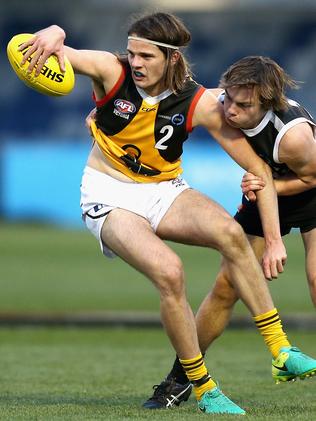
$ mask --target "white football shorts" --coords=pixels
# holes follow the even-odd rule
[[[178,177],[172,180],[152,183],[122,182],[110,176],[86,166],[83,173],[81,188],[81,201],[82,217],[87,227],[98,240],[103,254],[109,257],[115,257],[115,254],[101,241],[101,231],[104,221],[112,209],[119,208],[127,210],[143,217],[148,221],[155,232],[163,217],[173,202],[180,193],[190,187],[184,179]]]

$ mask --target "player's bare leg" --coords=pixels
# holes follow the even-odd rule
[[[310,292],[311,298],[315,308],[316,308],[316,250],[316,227],[310,231],[302,234],[305,249],[306,263],[306,273]]]
[[[240,225],[219,205],[195,190],[186,190],[177,198],[163,219],[158,227],[157,234],[165,239],[187,244],[209,247],[219,250],[225,259],[228,275],[238,295],[248,307],[253,316],[265,313],[274,308],[273,302],[268,288],[263,276],[262,270]]]
[[[217,276],[214,286],[207,296],[205,297],[196,314],[196,323],[200,348],[202,353],[205,353],[214,340],[223,333],[230,320],[233,309],[238,297],[234,289],[228,280],[225,271],[224,263],[222,263],[221,269]]]
[[[162,322],[175,349],[181,358],[191,358],[199,353],[199,349],[194,318],[192,311],[187,301],[186,297],[183,268],[180,258],[160,239],[156,236],[149,224],[145,219],[131,212],[120,209],[115,209],[109,215],[102,228],[102,238],[105,244],[124,260],[140,272],[146,275],[153,283],[160,293],[160,305]]]
[[[204,354],[214,340],[222,334],[228,324],[235,304],[239,298],[230,280],[224,258],[221,263],[221,267],[212,289],[202,302],[196,314],[196,322],[200,347],[201,350]],[[247,236],[250,243],[254,251],[258,261],[260,262],[263,255],[265,245],[263,237]]]
[[[124,260],[136,269],[144,274],[151,280],[158,290],[160,295],[160,306],[162,322],[173,346],[188,377],[193,384],[199,408],[205,413],[221,413],[244,414],[244,411],[221,392],[207,370],[199,348],[194,316],[186,297],[183,268],[181,260],[153,231],[149,224],[144,218],[122,209],[115,209],[109,214],[102,227],[102,239],[105,244]]]
[[[285,371],[289,378],[297,377],[299,371],[302,376],[315,374],[316,361],[291,347],[284,332],[276,310],[273,305],[268,287],[255,254],[262,256],[265,244],[263,239],[256,237],[250,237],[254,252],[241,229],[221,207],[199,193],[188,189],[177,198],[163,219],[158,227],[157,234],[163,238],[183,243],[216,248],[224,255],[223,272],[219,275],[218,283],[213,296],[209,295],[204,301],[197,315],[198,332],[201,337],[201,348],[203,352],[212,340],[221,333],[228,321],[234,304],[241,291],[244,300],[253,314],[258,327],[273,356],[279,356],[281,349],[286,350],[280,354],[291,366],[291,370]],[[177,358],[173,367],[166,379],[162,381],[153,395],[143,405],[148,408],[160,408],[170,403],[170,398],[177,393],[176,406],[189,398],[188,379],[183,372],[180,362]],[[212,305],[220,312],[224,311],[213,331],[211,327],[213,318],[211,317]],[[300,368],[302,359],[307,362],[303,370]],[[201,333],[203,326],[208,326],[205,334]],[[277,379],[280,373],[273,372],[273,377]],[[251,294],[245,295],[245,286]],[[231,281],[235,288],[229,285]]]

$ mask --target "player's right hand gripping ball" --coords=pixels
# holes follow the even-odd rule
[[[9,42],[7,46],[7,53],[10,64],[17,75],[27,86],[43,94],[54,96],[61,96],[68,95],[74,87],[75,83],[75,78],[72,66],[65,55],[65,72],[61,72],[58,61],[55,55],[51,55],[47,60],[40,73],[39,76],[35,76],[35,69],[33,69],[32,73],[28,73],[27,70],[29,64],[28,60],[22,67],[21,63],[23,56],[29,47],[22,51],[18,50],[19,46],[33,37],[33,34],[17,34]]]

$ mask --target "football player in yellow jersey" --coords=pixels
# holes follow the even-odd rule
[[[240,131],[229,126],[225,120],[222,107],[215,96],[192,80],[190,70],[182,50],[190,41],[191,35],[181,20],[168,13],[153,13],[136,20],[128,30],[127,56],[121,57],[105,51],[76,50],[64,45],[65,33],[63,29],[54,25],[40,31],[29,41],[21,45],[21,50],[29,47],[22,62],[32,56],[28,69],[39,74],[48,56],[55,53],[63,71],[65,53],[77,73],[88,76],[92,81],[97,110],[96,120],[91,129],[95,140],[82,178],[81,205],[86,225],[99,241],[104,254],[117,255],[149,278],[157,289],[160,297],[161,319],[168,336],[193,387],[200,410],[206,413],[245,414],[244,410],[224,395],[209,374],[200,351],[194,317],[186,297],[183,266],[179,258],[163,240],[167,240],[217,249],[223,257],[239,295],[251,312],[271,352],[279,352],[281,348],[290,345],[264,279],[277,277],[286,260],[286,253],[280,234],[276,195],[270,169],[253,151]],[[264,181],[265,187],[256,194],[265,237],[265,250],[263,258],[264,275],[241,227],[221,206],[192,188],[180,177],[182,144],[195,126],[203,126],[238,164]],[[170,405],[176,397],[173,393]]]

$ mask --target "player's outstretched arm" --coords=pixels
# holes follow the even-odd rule
[[[253,150],[245,138],[240,130],[235,129],[228,125],[225,119],[222,106],[210,92],[204,93],[196,107],[193,119],[193,126],[197,125],[201,125],[207,129],[212,136],[223,148],[241,167],[257,176],[261,178],[265,184],[265,188],[257,192],[258,206],[262,222],[265,239],[266,248],[262,264],[265,276],[269,279],[277,277],[283,270],[283,266],[286,260],[286,251],[280,233],[277,197],[270,168]]]
[[[53,25],[35,33],[33,38],[21,45],[19,50],[23,50],[29,47],[24,55],[22,65],[31,57],[30,63],[27,69],[31,72],[36,68],[35,74],[39,75],[44,64],[48,57],[53,54],[57,57],[61,70],[65,71],[64,56],[66,55],[70,62],[75,72],[81,74],[88,76],[92,79],[103,84],[106,91],[112,87],[116,81],[121,71],[121,66],[115,55],[109,52],[104,51],[82,50],[78,50],[64,45],[64,41],[66,37],[65,31],[57,25]]]

